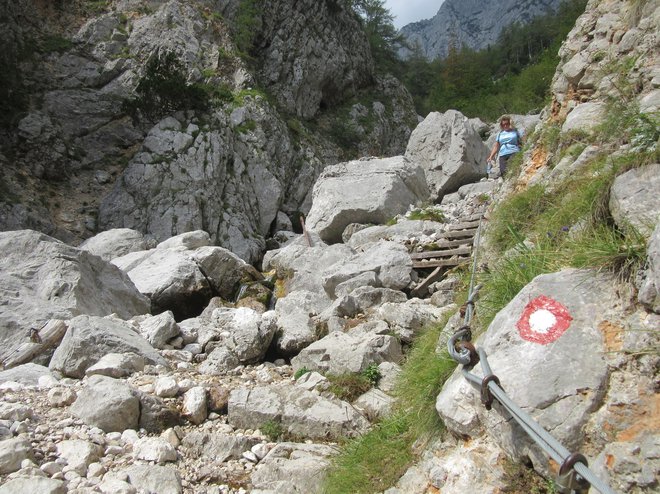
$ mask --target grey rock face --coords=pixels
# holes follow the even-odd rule
[[[126,228],[119,228],[105,231],[98,234],[84,241],[79,247],[81,250],[85,250],[102,258],[107,261],[127,254],[133,252],[147,250],[156,246],[156,242],[152,239],[148,239],[140,232]]]
[[[211,459],[215,461],[223,462],[232,459],[240,459],[243,453],[250,450],[254,446],[260,442],[256,437],[243,435],[239,436],[228,434],[203,431],[195,431],[186,435],[182,441],[183,446],[189,449],[191,455],[196,458],[200,458]]]
[[[179,320],[196,316],[206,307],[216,291],[226,299],[232,299],[242,277],[250,279],[254,276],[255,270],[238,257],[224,248],[209,246],[210,238],[208,233],[199,230],[178,235],[160,243],[156,249],[136,252],[114,259],[113,263],[126,272],[140,292],[150,296],[152,311],[156,313],[171,310],[175,318]],[[150,326],[144,330],[150,334],[149,338],[158,346],[164,345],[169,335],[175,336],[177,329],[176,324],[150,327],[166,315],[159,318],[145,324]]]
[[[419,45],[425,57],[430,60],[445,57],[451,44],[459,47],[464,45],[476,50],[485,48],[496,41],[503,28],[514,22],[526,23],[534,17],[555,9],[559,6],[561,0],[496,0],[488,2],[477,0],[446,0],[440,7],[438,12],[433,18],[409,24],[403,27],[400,32],[412,46]],[[410,55],[410,50],[401,49],[400,55],[405,57]]]
[[[120,381],[103,376],[93,376],[89,378],[87,386],[80,391],[76,400],[71,406],[71,413],[83,420],[86,424],[97,427],[107,432],[117,431],[121,432],[127,429],[136,429],[138,425],[140,412],[139,399],[126,384]]]
[[[315,115],[323,105],[330,107],[340,101],[355,94],[356,90],[371,82],[374,69],[367,38],[359,27],[353,13],[341,3],[330,3],[307,0],[292,3],[284,0],[270,0],[264,4],[261,18],[261,40],[256,48],[260,68],[258,77],[275,96],[280,104],[290,112],[306,119]]]
[[[379,364],[385,361],[398,363],[403,356],[400,344],[397,339],[391,336],[361,331],[357,328],[352,331],[345,333],[336,331],[313,343],[302,350],[292,361],[293,370],[304,368],[316,371],[338,375],[346,373],[360,373],[373,364]]]
[[[37,385],[41,376],[53,376],[48,368],[48,367],[32,363],[28,363],[0,372],[0,384],[6,382],[10,381],[28,385]]]
[[[0,232],[0,256],[3,261],[3,268],[0,275],[0,288],[8,295],[0,319],[0,338],[3,342],[3,351],[9,351],[23,341],[28,341],[29,328],[40,329],[49,318],[67,319],[82,314],[102,316],[114,313],[126,319],[138,314],[143,314],[149,311],[146,298],[137,292],[135,286],[125,274],[111,264],[87,252],[71,247],[43,234],[27,231]]]
[[[487,352],[490,365],[509,396],[522,408],[530,413],[541,426],[551,431],[554,437],[569,449],[574,448],[580,443],[590,412],[601,404],[608,374],[608,367],[604,355],[607,350],[601,332],[615,303],[616,295],[609,277],[592,272],[572,269],[537,277],[518,294],[494,319],[484,337],[475,343]],[[457,371],[446,384],[436,403],[437,410],[448,426],[458,434],[475,434],[480,422],[511,457],[529,456],[539,471],[548,471],[547,456],[535,446],[522,430],[511,425],[506,414],[495,407],[488,413],[479,403],[473,388]],[[566,372],[567,361],[570,365],[571,372]],[[543,381],[543,386],[533,385]]]
[[[176,468],[171,466],[151,465],[133,465],[121,471],[128,476],[129,483],[137,489],[147,492],[157,492],[160,494],[182,494],[181,478]]]
[[[143,357],[149,363],[168,366],[168,364],[152,346],[125,323],[121,321],[105,318],[85,316],[80,316],[69,321],[69,327],[62,341],[52,357],[49,368],[60,372],[69,377],[81,378],[85,375],[85,371],[100,360],[103,356],[109,353],[134,353]]]
[[[0,494],[33,494],[37,493],[42,494],[64,494],[67,492],[64,481],[47,478],[35,477],[23,478],[19,477],[7,481],[0,486]]]
[[[376,286],[396,290],[400,290],[408,286],[412,278],[412,262],[406,248],[399,244],[384,240],[369,245],[360,252],[358,252],[342,261],[336,263],[323,272],[323,287],[329,296],[335,297],[337,286],[363,274],[369,272],[374,272],[376,276]]]
[[[312,207],[307,218],[307,227],[311,230],[317,232],[324,241],[331,243],[341,242],[343,230],[351,223],[372,223],[383,224],[396,215],[405,212],[410,204],[415,204],[428,199],[428,191],[422,169],[405,158],[397,155],[397,157],[382,159],[369,158],[338,164],[325,169],[314,186]]]
[[[251,476],[252,483],[258,492],[272,492],[294,494],[307,494],[321,492],[326,472],[331,463],[332,457],[339,453],[336,448],[328,445],[293,443],[278,443],[265,457]]]
[[[660,170],[660,163],[633,169],[617,177],[614,182],[611,189],[609,207],[611,213],[619,227],[625,230],[627,226],[632,226],[646,237],[650,236],[660,220]]]
[[[405,156],[411,162],[421,166],[424,170],[432,201],[437,201],[445,194],[456,191],[460,186],[477,181],[485,175],[486,160],[488,153],[488,149],[483,143],[477,130],[469,120],[459,112],[452,110],[443,113],[431,112],[423,122],[419,124],[412,134],[407,147]]]
[[[352,437],[364,431],[368,424],[367,420],[348,403],[337,400],[331,400],[294,386],[261,386],[250,389],[246,388],[237,388],[231,392],[228,407],[229,423],[236,427],[257,429],[268,421],[279,421],[286,432],[314,439],[337,439],[341,437]]]
[[[660,224],[655,229],[650,239],[647,250],[647,261],[648,265],[642,285],[639,291],[638,300],[650,309],[657,313],[660,313]]]

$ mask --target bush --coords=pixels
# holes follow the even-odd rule
[[[188,84],[182,65],[174,53],[168,52],[163,55],[155,55],[148,61],[145,72],[136,89],[137,98],[124,104],[124,110],[135,118],[140,113],[151,119],[156,119],[178,110],[205,110],[209,107],[210,97],[207,91],[209,87],[199,84]]]

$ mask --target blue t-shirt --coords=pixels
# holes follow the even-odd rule
[[[520,151],[519,133],[515,130],[511,130],[509,131],[503,131],[499,132],[496,139],[499,144],[498,156],[504,156],[512,154]]]

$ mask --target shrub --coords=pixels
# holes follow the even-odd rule
[[[372,386],[376,385],[382,376],[379,370],[378,364],[373,363],[369,365],[366,369],[362,371],[362,375],[370,382]]]
[[[364,375],[349,373],[344,373],[346,374],[336,375],[330,374],[326,376],[330,383],[329,391],[336,395],[340,399],[346,401],[351,402],[366,392],[372,387],[372,383]]]
[[[308,368],[304,367],[303,367],[299,369],[294,373],[294,379],[297,380],[305,374],[311,372]]]
[[[137,98],[124,104],[124,110],[136,118],[138,111],[149,118],[158,118],[178,110],[204,110],[208,108],[210,98],[206,86],[199,84],[188,84],[182,65],[173,52],[168,52],[163,55],[155,55],[148,61],[145,72],[136,89]]]
[[[269,420],[263,424],[259,429],[265,435],[272,441],[276,441],[281,438],[284,434],[284,429],[281,423],[273,420]]]

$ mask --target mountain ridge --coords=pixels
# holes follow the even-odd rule
[[[446,0],[433,18],[423,20],[404,26],[399,32],[412,47],[419,46],[422,55],[429,60],[446,57],[450,45],[460,46],[464,45],[475,50],[483,49],[495,42],[504,28],[515,22],[526,23],[549,10],[556,10],[563,0],[497,0],[485,3],[475,0]],[[408,58],[413,54],[413,50],[403,47],[398,53],[401,58]]]

